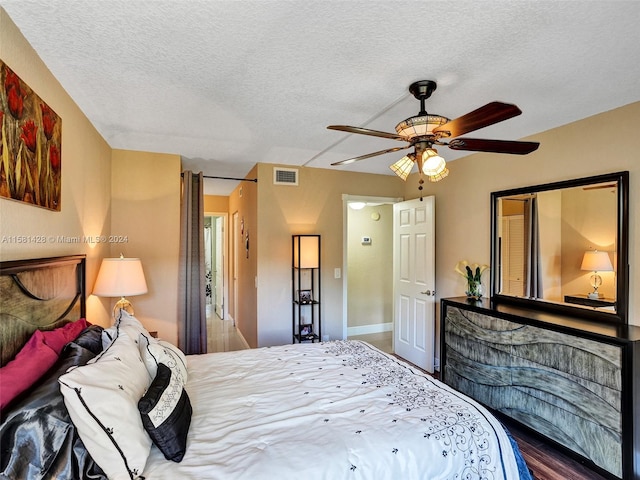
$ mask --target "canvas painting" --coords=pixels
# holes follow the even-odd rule
[[[61,188],[61,147],[62,123],[60,117],[27,85],[1,60],[0,61],[0,183],[0,197],[16,200],[60,212]]]

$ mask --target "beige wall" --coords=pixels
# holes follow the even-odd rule
[[[347,242],[347,282],[348,286],[347,307],[348,328],[352,329],[348,334],[358,335],[358,330],[353,328],[393,322],[393,281],[392,277],[393,267],[393,207],[390,203],[377,206],[369,206],[359,210],[348,209]],[[363,235],[371,238],[371,244],[362,244]],[[330,270],[329,275],[334,274]]]
[[[159,337],[177,344],[177,314],[178,268],[180,229],[181,164],[179,155],[173,155],[117,150],[113,150],[112,161],[112,207],[111,234],[127,238],[121,243],[111,243],[109,255],[141,258],[149,292],[130,299],[134,307],[136,316],[148,330],[158,332]]]
[[[367,196],[400,197],[404,183],[393,176],[342,172],[337,169],[323,169],[299,167],[299,186],[273,185],[273,164],[258,164],[258,229],[260,233],[258,244],[257,286],[258,342],[260,346],[291,343],[291,235],[310,233],[321,234],[322,311],[322,333],[334,339],[343,337],[343,278],[335,279],[333,273],[335,268],[343,268],[343,194]]]
[[[257,275],[259,249],[258,234],[258,218],[260,207],[258,203],[258,185],[253,182],[241,182],[229,197],[229,234],[230,254],[229,269],[230,275],[229,282],[229,302],[228,311],[247,342],[252,347],[259,347],[258,330],[257,283],[256,279]],[[233,215],[237,213],[238,225],[234,243],[233,224]],[[259,167],[255,166],[246,176],[246,178],[256,178]],[[237,283],[238,295],[238,300],[235,299],[234,278]],[[247,242],[249,247],[247,251]]]
[[[490,192],[625,170],[630,171],[630,277],[629,322],[640,326],[640,299],[637,293],[640,282],[640,269],[636,268],[640,249],[640,209],[636,208],[640,192],[640,163],[636,157],[640,147],[640,136],[636,133],[640,122],[640,102],[629,105],[527,138],[541,143],[540,149],[530,155],[522,156],[479,153],[449,163],[450,175],[442,181],[434,184],[425,183],[425,194],[434,194],[436,198],[436,289],[438,299],[462,295],[464,290],[464,279],[454,271],[456,263],[463,259],[473,262],[490,264]],[[413,174],[407,181],[404,193],[407,198],[417,198],[417,175]],[[488,283],[488,274],[482,278]]]
[[[562,230],[562,282],[563,288],[562,295],[586,294],[591,291],[590,278],[593,272],[584,271],[580,270],[584,252],[588,250],[596,250],[608,252],[611,261],[614,262],[615,240],[617,228],[617,216],[611,212],[617,212],[617,195],[613,193],[611,189],[598,189],[584,190],[580,188],[575,188],[562,193],[562,219],[569,219],[571,222],[563,221]],[[608,298],[615,298],[616,289],[614,272],[599,272],[603,282],[598,291]]]
[[[109,245],[82,241],[84,237],[97,237],[110,234],[111,149],[68,95],[37,55],[5,12],[0,7],[0,58],[50,106],[62,118],[62,185],[61,212],[55,212],[0,197],[0,235],[6,238],[39,236],[45,239],[44,243],[0,243],[0,260],[7,260],[77,254],[87,254],[87,286],[90,290],[94,282],[102,257],[109,254]],[[91,296],[87,304],[88,309],[87,316],[92,323],[108,325],[110,321],[108,301]],[[81,240],[75,242],[68,242],[76,238]]]
[[[538,213],[540,237],[540,254],[541,274],[544,279],[542,298],[552,301],[563,301],[563,271],[562,262],[565,258],[565,252],[561,251],[564,243],[562,228],[562,218],[568,218],[562,210],[562,195],[560,191],[542,192],[537,196],[538,202]]]
[[[229,197],[225,196],[213,195],[204,195],[204,209],[205,213],[227,213],[229,209]]]

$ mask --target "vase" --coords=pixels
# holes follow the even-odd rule
[[[465,293],[469,299],[477,300],[481,298],[483,293],[483,289],[481,281],[471,280],[473,279],[467,279],[467,289]]]

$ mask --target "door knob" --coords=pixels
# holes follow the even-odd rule
[[[422,294],[427,295],[432,295],[432,293],[435,297],[435,290],[432,292],[431,290],[427,290],[423,292],[419,292]]]

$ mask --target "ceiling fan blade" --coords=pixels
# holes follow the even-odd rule
[[[503,121],[521,114],[521,110],[515,105],[495,101],[488,104],[464,115],[450,121],[433,129],[433,133],[446,132],[450,132],[450,137],[455,137]]]
[[[402,141],[410,141],[404,137],[394,133],[390,133],[358,127],[349,126],[343,125],[331,125],[326,128],[350,133],[354,133],[373,136],[392,139]]]
[[[401,150],[406,149],[411,147],[411,144],[403,147],[396,147],[384,150],[371,153],[356,157],[344,160],[330,164],[333,166],[350,164],[351,163],[387,153],[395,152]]]
[[[448,147],[454,150],[476,151],[524,155],[535,151],[539,146],[539,142],[506,141],[498,140],[475,139],[469,138],[458,138],[452,140],[448,143]]]

